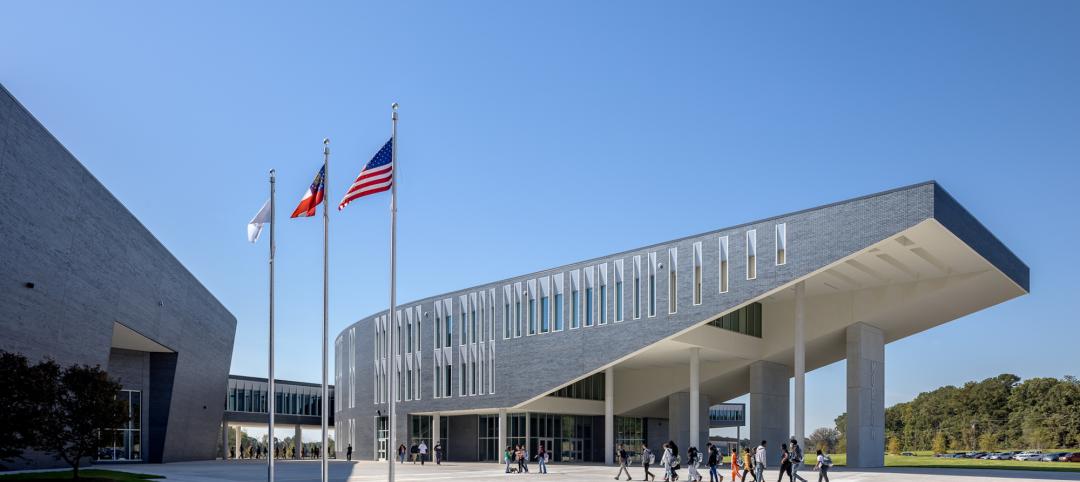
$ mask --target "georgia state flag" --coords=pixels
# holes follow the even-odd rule
[[[317,174],[295,210],[290,217],[293,218],[314,216],[318,205],[323,202],[325,187],[325,164]]]

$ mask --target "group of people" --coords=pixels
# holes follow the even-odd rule
[[[528,462],[530,460],[528,448],[524,445],[506,446],[503,454],[503,458],[505,465],[505,473],[529,473]],[[542,441],[538,446],[537,454],[534,457],[537,462],[540,474],[547,474],[547,464],[550,454]]]
[[[741,460],[737,450],[730,455],[731,481],[746,482],[746,476],[750,474],[754,482],[765,482],[765,471],[767,467],[767,442],[763,440],[760,445],[753,450],[746,448]],[[699,468],[703,462],[709,474],[710,482],[723,482],[723,476],[718,472],[723,463],[723,456],[718,446],[708,443],[704,455],[695,447],[691,447],[687,450],[685,463],[688,470],[689,482],[699,482],[703,480]],[[781,460],[777,482],[782,482],[784,475],[788,476],[790,482],[797,480],[808,482],[797,473],[803,467],[804,453],[797,440],[792,439],[790,448],[785,444],[781,444]],[[684,465],[678,446],[671,440],[663,444],[660,465],[664,470],[664,482],[676,482],[679,478],[678,470]],[[818,482],[829,482],[828,472],[832,464],[830,456],[818,449],[814,469],[819,472]],[[649,468],[655,463],[655,455],[647,444],[642,444],[641,458],[645,481],[655,480],[655,476]],[[623,446],[619,444],[616,454],[620,470],[614,479],[619,480],[625,472],[627,480],[632,480],[629,469],[630,463],[630,456]]]
[[[403,464],[407,459],[411,460],[413,464],[419,463],[423,466],[427,458],[430,449],[424,441],[420,441],[419,444],[414,443],[412,446],[407,448],[405,444],[400,444],[397,450],[397,455],[399,462]],[[443,459],[443,448],[440,442],[436,442],[434,449],[434,462],[439,466]]]

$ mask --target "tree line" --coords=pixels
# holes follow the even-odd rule
[[[29,449],[49,454],[73,467],[73,478],[78,479],[80,466],[85,460],[96,456],[100,448],[108,446],[110,431],[105,429],[122,427],[129,419],[127,404],[117,399],[122,386],[98,366],[74,365],[63,367],[49,359],[32,364],[25,356],[0,350],[0,454],[0,464],[25,458],[24,453]]]
[[[903,451],[930,451],[941,454],[947,451],[1070,448],[1080,447],[1080,380],[1072,376],[1058,378],[1033,378],[1022,381],[1017,375],[1003,374],[982,381],[965,383],[962,387],[945,386],[929,392],[920,393],[915,399],[886,408],[885,419],[887,450],[892,453]],[[835,419],[839,434],[838,447],[846,447],[846,413]]]

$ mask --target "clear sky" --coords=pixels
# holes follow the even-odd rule
[[[248,245],[244,227],[266,198],[268,168],[279,171],[278,376],[289,379],[320,380],[321,219],[286,219],[321,162],[321,139],[332,138],[331,195],[335,201],[389,134],[389,103],[400,102],[399,300],[405,301],[506,277],[935,178],[1032,268],[1031,294],[887,346],[887,404],[904,401],[927,389],[1010,372],[1025,377],[1077,374],[1077,193],[1080,170],[1080,1],[1006,2],[872,2],[467,2],[6,2],[0,32],[0,79],[239,319],[231,372],[265,376],[266,324],[266,244]],[[381,194],[332,215],[331,338],[353,321],[387,306],[388,197]],[[808,374],[808,429],[829,424],[844,408],[844,363]]]

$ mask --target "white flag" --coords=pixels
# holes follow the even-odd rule
[[[247,227],[248,240],[252,243],[256,242],[261,232],[263,225],[271,222],[270,218],[271,214],[270,204],[270,200],[267,200],[261,209],[249,223]]]

